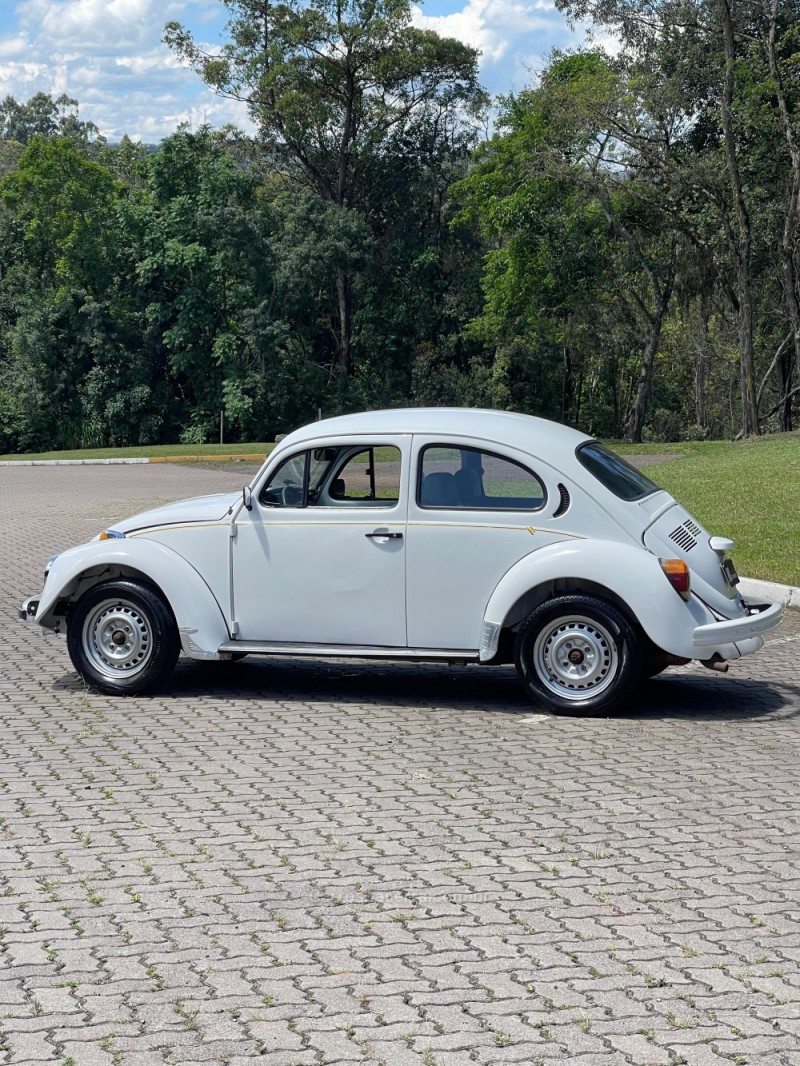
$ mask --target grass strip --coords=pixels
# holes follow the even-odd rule
[[[275,446],[271,443],[252,442],[243,444],[228,444],[141,446],[54,451],[49,452],[0,455],[0,461],[23,461],[55,459],[149,458],[154,461],[210,461],[220,461],[241,459],[262,461]]]

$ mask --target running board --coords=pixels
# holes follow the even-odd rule
[[[455,661],[453,660],[479,662],[478,650],[450,649],[401,648],[373,646],[306,644],[286,642],[267,642],[236,640],[226,642],[218,648],[219,655],[232,654],[249,654],[349,658],[373,658],[402,660]]]

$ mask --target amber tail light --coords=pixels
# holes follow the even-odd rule
[[[683,599],[688,601],[690,597],[690,573],[687,563],[682,559],[660,559],[659,561],[662,569],[673,588],[674,588]]]

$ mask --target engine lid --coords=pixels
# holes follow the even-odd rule
[[[733,549],[733,541],[720,537],[714,537],[680,504],[674,501],[672,506],[659,512],[643,533],[643,543],[652,552],[662,558],[683,558],[690,568],[692,590],[713,609],[726,618],[735,618],[746,612],[736,585],[735,570],[729,561],[725,566],[725,552]]]

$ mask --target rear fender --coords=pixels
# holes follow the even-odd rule
[[[608,598],[624,610],[634,624],[638,625],[656,646],[674,655],[691,658],[692,636],[695,627],[713,621],[713,616],[703,604],[693,597],[685,602],[670,585],[662,570],[657,557],[639,547],[611,541],[586,540],[552,544],[530,554],[518,562],[503,576],[491,596],[485,612],[480,651],[481,661],[490,660],[496,652],[502,630],[519,624],[538,603],[552,596],[579,590]]]
[[[201,576],[185,559],[160,543],[151,540],[115,538],[104,541],[92,541],[59,554],[51,566],[40,600],[35,619],[42,626],[58,631],[63,624],[66,610],[94,585],[117,578],[144,580],[158,589],[166,599],[176,620],[184,653],[194,658],[219,659],[218,648],[231,637],[222,608]]]

